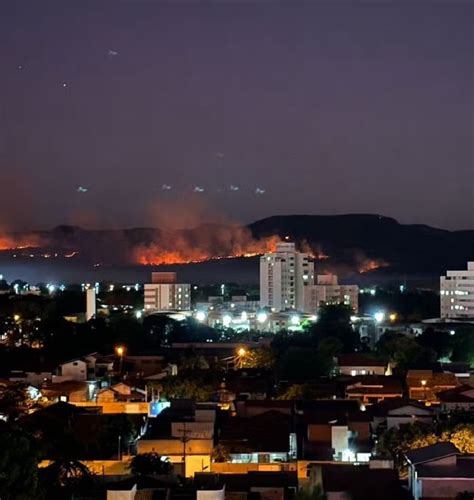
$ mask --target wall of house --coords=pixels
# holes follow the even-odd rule
[[[101,407],[103,413],[115,413],[138,414],[149,414],[150,403],[142,402],[135,403],[117,402],[75,402],[69,401],[77,406],[84,407]]]
[[[431,416],[427,417],[414,415],[408,415],[404,416],[387,416],[386,423],[387,421],[387,429],[394,428],[392,427],[397,427],[401,424],[419,422],[429,424],[433,422],[433,418]]]
[[[420,478],[421,486],[421,490],[422,498],[428,497],[429,498],[441,498],[443,499],[456,498],[457,494],[466,491],[474,491],[474,479],[441,478]]]
[[[381,375],[381,376],[385,375],[385,366],[341,366],[340,369],[341,374],[353,376],[358,375],[366,375],[370,374]]]
[[[353,432],[357,432],[358,436],[358,439],[362,440],[366,440],[370,438],[371,437],[370,424],[369,422],[349,422],[348,425],[349,430]]]
[[[224,500],[225,498],[225,487],[224,487],[220,490],[197,490],[196,493],[196,500]]]
[[[214,434],[214,422],[187,422],[184,424],[181,422],[172,422],[171,427],[171,436],[176,438],[180,438],[184,435],[191,438],[198,439],[212,439]]]
[[[174,455],[183,456],[183,443],[178,439],[140,439],[137,444],[138,453],[156,452],[163,456],[169,456]],[[186,454],[210,455],[213,447],[213,439],[192,439],[186,443]]]
[[[61,367],[61,375],[66,380],[87,381],[87,365],[84,361],[80,360],[75,360],[70,362],[62,364]]]
[[[87,401],[87,388],[84,388],[86,389],[75,391],[70,393],[68,398],[68,402],[72,403],[79,402],[83,402]]]
[[[331,426],[328,424],[309,424],[307,428],[307,435],[308,441],[313,442],[320,442],[331,443],[331,439],[332,435],[331,430]]]

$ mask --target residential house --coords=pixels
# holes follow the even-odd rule
[[[406,381],[409,398],[413,400],[422,401],[430,404],[439,402],[437,395],[440,392],[456,388],[460,384],[454,374],[450,373],[438,373],[431,370],[409,370],[407,374]]]
[[[85,402],[90,400],[89,395],[89,386],[87,382],[71,380],[54,383],[51,382],[45,383],[40,387],[41,396],[46,400],[50,402],[68,402],[72,403],[79,402]]]
[[[144,402],[146,399],[146,391],[142,389],[120,382],[111,386],[100,389],[97,393],[95,398],[98,403],[125,402]]]
[[[178,468],[183,475],[192,476],[197,471],[209,470],[214,442],[215,412],[209,406],[202,406],[198,408],[190,402],[173,401],[172,405],[162,411],[159,415],[148,422],[147,431],[137,443],[138,453],[156,452],[163,456],[169,457],[170,461]]]
[[[376,464],[371,462],[367,465],[325,464],[311,464],[308,468],[308,474],[311,485],[320,484],[327,500],[409,500],[410,496],[407,491],[403,489],[399,480],[397,471],[392,468],[377,468]]]
[[[401,383],[397,378],[386,376],[374,376],[357,377],[355,381],[346,386],[345,395],[347,399],[355,399],[366,405],[368,405],[392,398],[401,398],[403,395],[403,391]]]
[[[399,426],[401,424],[420,422],[428,424],[433,424],[434,414],[432,409],[422,404],[408,401],[402,398],[384,400],[370,407],[370,412],[372,416],[372,422],[373,430],[382,429],[388,429]]]
[[[382,376],[386,374],[387,368],[387,364],[362,353],[355,353],[351,354],[342,354],[337,357],[337,365],[339,372],[343,375],[357,376],[360,375],[377,375]]]
[[[466,411],[474,410],[474,389],[472,386],[463,384],[455,388],[442,391],[437,393],[437,396],[440,402],[442,411]]]
[[[290,442],[291,427],[292,421],[291,417],[277,411],[270,411],[251,417],[233,417],[223,424],[220,430],[219,442],[230,452],[230,462],[237,463],[267,463],[284,462],[296,454],[296,449],[291,449]]]
[[[455,500],[460,493],[474,491],[474,455],[461,454],[452,443],[446,442],[409,451],[405,454],[409,470],[409,488],[415,500],[426,500],[430,499]]]
[[[296,472],[251,471],[245,474],[226,474],[204,473],[197,473],[194,478],[194,485],[197,493],[196,498],[199,500],[222,500],[223,494],[225,499],[232,500],[245,500],[253,498],[258,498],[261,500],[289,500],[293,498],[298,486],[298,480]]]

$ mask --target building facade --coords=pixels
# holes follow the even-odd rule
[[[304,291],[307,286],[314,284],[314,263],[309,253],[297,252],[294,243],[285,242],[277,244],[275,252],[263,255],[260,260],[260,305],[265,308],[268,307],[275,311],[279,311],[291,309],[304,311]]]
[[[318,275],[315,284],[308,285],[304,290],[304,311],[310,313],[316,313],[322,305],[343,304],[351,307],[354,313],[358,314],[358,301],[359,287],[356,285],[339,285],[337,275]]]
[[[440,276],[440,312],[441,318],[463,320],[470,319],[474,319],[474,261],[467,264],[467,270],[459,271],[447,271],[446,276]]]
[[[152,283],[144,285],[144,303],[145,311],[149,313],[151,312],[171,310],[183,311],[187,311],[191,309],[191,285],[187,284],[177,283],[176,273],[167,273],[152,273]]]

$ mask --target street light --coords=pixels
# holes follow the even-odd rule
[[[266,313],[264,312],[259,312],[257,315],[257,321],[260,323],[265,323],[268,317]]]
[[[423,379],[422,381],[421,379],[421,385],[423,388],[423,399],[426,403],[426,387],[427,381]]]
[[[381,323],[384,321],[385,317],[385,315],[383,311],[379,311],[374,314],[374,318],[377,323]]]
[[[125,351],[125,347],[123,346],[117,346],[115,350],[117,355],[119,356],[119,372],[121,375],[122,371],[123,363],[123,358]]]

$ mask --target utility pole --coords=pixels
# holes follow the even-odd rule
[[[191,438],[188,437],[188,433],[191,433],[192,431],[186,429],[186,422],[183,422],[182,434],[181,441],[183,444],[183,475],[186,479],[186,444]]]

